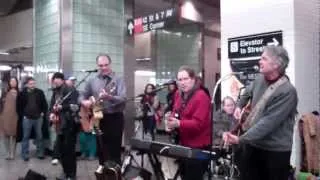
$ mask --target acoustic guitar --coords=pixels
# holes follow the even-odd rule
[[[243,124],[247,119],[251,111],[251,105],[250,100],[247,104],[242,110],[240,114],[240,118],[238,119],[237,123],[229,132],[237,136],[239,136],[244,133],[243,128]],[[229,151],[229,145],[225,142],[222,141],[220,145],[220,149],[226,149],[226,151]]]
[[[104,102],[103,98],[95,98],[94,96],[90,96],[89,99],[92,103],[93,104],[91,108],[86,108],[82,106],[81,106],[79,114],[80,116],[80,120],[82,128],[83,131],[87,132],[91,132],[95,134],[100,130],[99,125],[101,119],[103,119],[103,102]],[[106,92],[107,93],[111,95],[114,95],[116,88],[115,82],[110,82],[112,83],[105,88],[104,89]]]
[[[243,127],[242,127],[244,123],[247,119],[251,111],[251,104],[249,101],[243,109],[242,109],[239,120],[238,121],[238,122],[230,132],[235,135],[240,136],[242,133],[243,135]]]

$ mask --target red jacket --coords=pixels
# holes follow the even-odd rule
[[[211,133],[211,122],[210,124],[211,118],[211,110],[210,97],[201,89],[197,89],[189,100],[184,108],[180,110],[180,129],[179,127],[180,143],[181,145],[190,147],[195,148],[202,148],[206,146],[210,145]],[[176,92],[175,97],[173,111],[171,112],[179,112],[180,107],[181,107],[183,102],[181,97],[180,92]]]

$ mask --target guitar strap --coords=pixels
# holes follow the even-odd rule
[[[277,89],[277,88],[288,81],[288,78],[285,76],[283,76],[274,83],[270,85],[269,86],[265,91],[264,93],[257,103],[248,116],[246,121],[244,122],[243,127],[242,127],[245,132],[257,122],[259,118],[257,118],[261,115],[262,111],[265,107],[267,102],[271,96]]]
[[[104,88],[108,93],[112,87],[116,85],[115,78],[113,78],[114,73],[112,73],[112,76],[108,76],[104,79],[106,79],[106,83]]]

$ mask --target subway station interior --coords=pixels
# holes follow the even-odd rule
[[[144,93],[145,84],[152,83],[158,88],[157,95],[162,106],[166,105],[167,89],[164,85],[171,80],[175,80],[180,66],[187,65],[194,69],[209,92],[214,111],[220,108],[222,97],[229,96],[237,100],[242,88],[247,86],[259,73],[259,61],[265,45],[281,45],[287,49],[290,60],[286,73],[297,90],[299,114],[320,110],[320,0],[150,0],[2,0],[0,4],[0,94],[3,94],[11,77],[17,77],[20,90],[24,87],[26,78],[32,76],[36,81],[36,86],[43,91],[48,102],[52,94],[51,76],[56,72],[62,72],[66,78],[73,77],[77,78],[78,92],[83,91],[87,77],[94,77],[95,73],[88,72],[97,69],[96,58],[99,53],[107,53],[112,60],[112,70],[124,78],[127,99],[126,103],[123,142],[123,147],[129,146],[131,137],[136,136],[136,125],[137,107],[140,102],[139,95]],[[4,147],[0,144],[0,180],[12,180],[24,176],[30,169],[51,179],[55,179],[62,169],[58,166],[52,166],[50,155],[43,160],[32,159],[28,162],[23,162],[20,157],[20,147],[18,143],[15,161],[4,161]],[[95,179],[94,172],[98,161],[87,161],[79,160],[77,174],[79,180]],[[161,157],[165,179],[172,179],[177,168],[173,158]],[[164,120],[156,128],[159,133],[158,141],[165,141]],[[237,179],[235,170],[224,177],[214,176],[210,179]],[[145,169],[152,171],[151,163],[145,159]]]

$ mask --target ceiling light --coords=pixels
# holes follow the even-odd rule
[[[0,52],[0,55],[9,55],[9,53],[7,52]]]
[[[30,72],[34,71],[34,67],[32,66],[25,66],[24,69],[24,71],[32,71]]]
[[[0,65],[0,71],[9,71],[13,68],[11,66],[5,65]]]
[[[137,70],[136,72],[135,70],[135,75],[138,76],[154,76],[157,74],[153,71],[149,71],[141,70]]]

